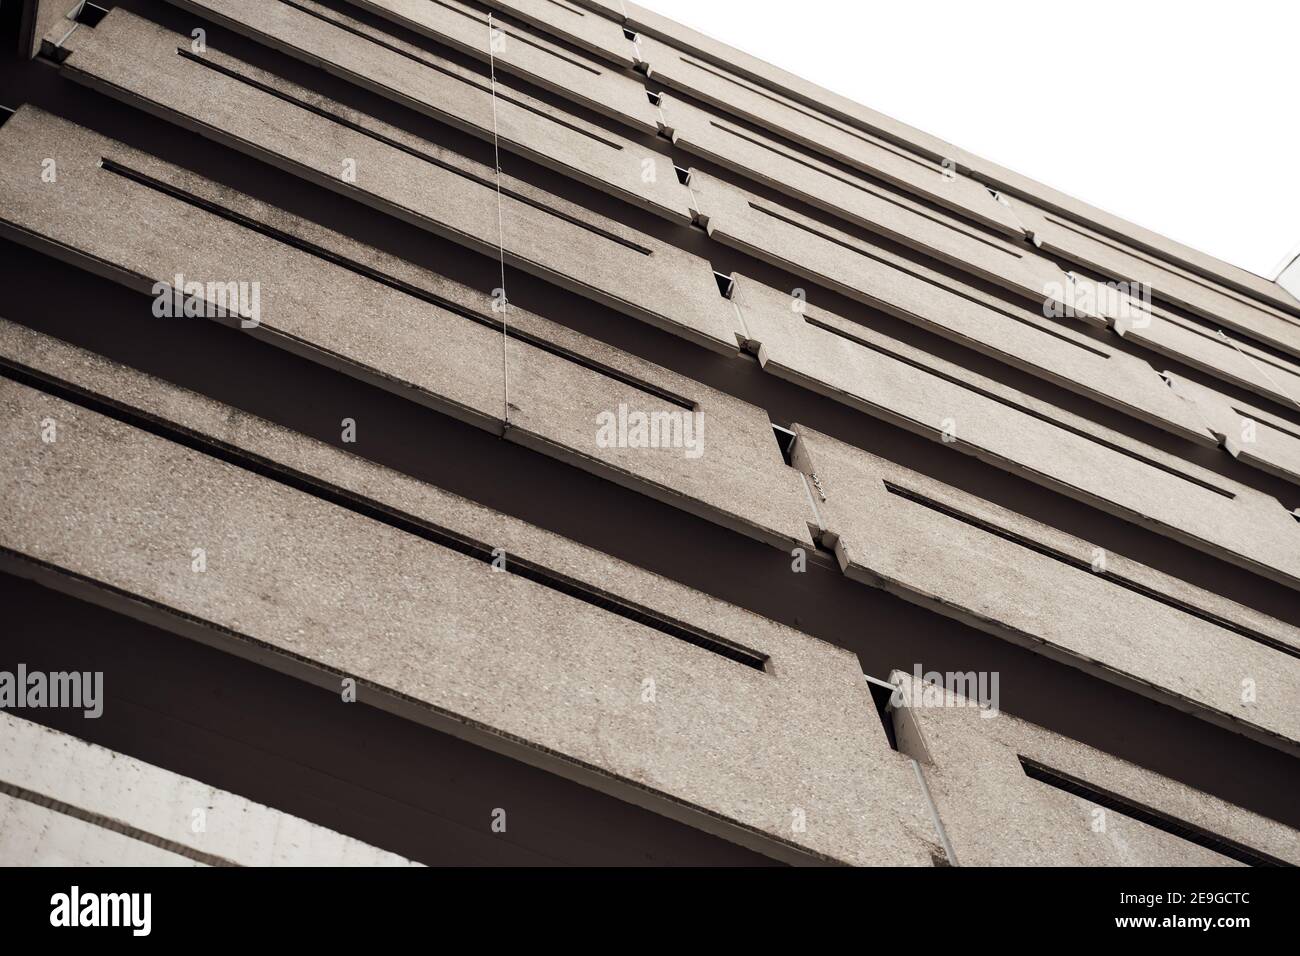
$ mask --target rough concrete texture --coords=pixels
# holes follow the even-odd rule
[[[711,237],[1012,366],[1208,446],[1214,443],[1199,421],[1184,404],[1165,394],[1158,373],[1147,364],[1086,335],[1069,320],[1060,321],[1044,316],[1042,307],[1012,304],[978,287],[969,286],[922,262],[911,260],[746,193],[717,179],[693,171],[692,184]],[[1058,287],[1064,292],[1070,281],[1060,272]]]
[[[552,107],[529,95],[498,85],[494,111],[492,82],[478,73],[314,3],[304,0],[303,9],[279,4],[258,4],[247,11],[240,30],[268,45],[439,120],[677,222],[688,223],[691,218],[690,192],[676,177],[670,158]],[[77,39],[64,71],[80,81],[155,111],[166,110],[192,117],[202,115],[209,70],[200,62],[175,55],[178,47],[189,50],[188,39],[122,10],[114,10],[92,31]],[[210,48],[197,58],[248,75],[248,65]]]
[[[1164,372],[1175,392],[1193,404],[1203,416],[1208,427],[1218,436],[1227,451],[1244,463],[1291,481],[1300,483],[1300,427],[1253,405],[1224,395],[1190,380]]]
[[[32,43],[29,55],[34,56],[40,51],[43,41],[47,40],[52,44],[59,43],[75,25],[66,15],[75,8],[75,0],[36,0],[34,6]]]
[[[1119,585],[1125,578],[1091,570],[1096,552],[1079,562],[1080,543],[1060,554],[1073,562],[1040,551],[1054,538],[1038,522],[955,492],[946,485],[799,425],[796,464],[815,478],[822,524],[847,575],[1043,653],[1286,751],[1300,754],[1300,717],[1293,704],[1300,693],[1300,652],[1272,647],[1192,613]],[[1243,702],[1243,682],[1250,680],[1258,690],[1255,701]],[[889,485],[936,503],[933,507],[890,491]]]
[[[1024,326],[1005,314],[989,310],[971,315],[986,318],[980,331],[986,343],[980,351],[992,352],[994,344],[1019,346],[1015,354],[993,353],[1020,368],[1030,359],[1037,374],[1098,402],[1206,446],[1214,440],[1192,408],[1172,393],[1160,376],[1148,363],[1103,344],[1091,342],[1069,329],[1072,337],[1057,339],[1045,319],[1042,326]],[[835,395],[880,395],[879,385],[850,371],[852,366],[864,362],[895,364],[890,359],[811,323],[833,326],[854,338],[898,352],[900,342],[804,302],[802,315],[793,311],[791,295],[743,278],[735,295],[750,342],[761,346],[760,359],[768,370]],[[953,365],[957,380],[981,391],[981,377]],[[947,312],[938,321],[951,321],[954,317]],[[961,340],[953,328],[948,337]],[[925,376],[922,370],[902,374]]]
[[[1033,251],[1030,245],[986,232],[942,210],[935,209],[890,188],[843,171],[811,155],[804,154],[771,138],[715,116],[687,101],[663,94],[659,105],[675,145],[688,152],[737,171],[786,194],[1020,294],[1040,302],[1049,283],[1063,281],[1060,269]],[[702,211],[709,215],[708,192],[703,190]]]
[[[806,523],[810,516],[801,477],[783,462],[765,411],[515,308],[511,328],[565,352],[559,355],[518,339],[507,340],[508,362],[503,363],[501,331],[481,323],[499,321],[485,296],[408,265],[391,274],[391,261],[282,213],[268,218],[277,227],[479,315],[480,322],[362,276],[343,267],[100,169],[94,162],[99,155],[125,156],[86,131],[74,129],[62,142],[60,183],[33,196],[35,203],[14,202],[13,221],[99,263],[113,265],[143,290],[181,274],[189,281],[225,281],[228,276],[260,282],[260,325],[246,332],[498,434],[505,430],[505,368],[509,368],[509,437],[779,547],[811,546]],[[660,426],[652,447],[600,430],[605,415],[619,419],[621,411],[649,416]],[[268,221],[265,207],[210,184],[201,188],[203,198],[259,221]],[[198,177],[179,177],[154,159],[145,171],[187,190]],[[385,332],[377,338],[370,326],[353,321],[358,313],[371,317]],[[72,228],[48,231],[41,212],[54,222],[67,220]],[[131,216],[104,213],[129,208]]]
[[[758,88],[749,80],[729,74],[720,66],[703,64],[653,37],[645,37],[637,44],[654,80],[697,98],[820,153],[853,166],[909,192],[954,210],[985,226],[1010,236],[1024,235],[1011,210],[996,201],[984,186],[929,159],[909,153],[874,135],[817,112],[778,94]]]
[[[628,0],[612,0],[611,6],[620,6],[625,24],[642,35],[656,38],[675,51],[697,57],[709,66],[718,67],[763,89],[834,119],[910,153],[941,163],[945,159],[955,160],[964,155],[961,149],[782,69]],[[599,0],[584,0],[584,5],[591,7],[602,6]]]
[[[942,440],[946,431],[954,451],[979,457],[1001,468],[1291,586],[1300,586],[1300,531],[1277,500],[1254,489],[921,352],[874,331],[817,309],[801,321],[817,321],[839,334],[805,332],[789,298],[753,282],[739,282],[737,300],[757,342],[770,337],[775,344],[758,350],[765,369],[924,435]]]
[[[490,51],[488,15],[477,7],[455,0],[441,0],[437,4],[423,0],[352,0],[353,5],[381,16],[405,28],[443,43],[485,62],[494,62],[498,70],[521,78],[644,131],[652,132],[657,129],[657,112],[646,96],[643,85],[634,77],[554,43],[533,27],[506,24],[499,19],[492,21],[498,31],[497,49]],[[222,11],[236,9],[240,18],[248,7],[256,6],[263,0],[170,0],[179,5],[224,15]]]
[[[1300,365],[1258,348],[1245,338],[1234,334],[1229,340],[1206,327],[1154,307],[1151,311],[1149,321],[1142,321],[1142,315],[1135,321],[1114,323],[1115,330],[1127,340],[1161,354],[1203,370],[1221,380],[1239,385],[1259,395],[1290,405],[1295,400],[1290,396],[1300,396]]]
[[[934,688],[924,697],[914,676],[896,671],[890,679],[901,688],[902,705],[892,711],[900,748],[918,760],[931,797],[959,866],[1238,866],[1239,861],[1119,812],[1025,775],[1020,756],[1090,785],[1096,790],[1280,860],[1300,864],[1300,832],[1071,739],[1003,713],[988,718],[961,694]]]
[[[0,865],[161,865],[228,864],[250,866],[412,866],[409,860],[230,793],[9,714],[0,714],[0,787],[19,788],[27,796],[0,804]],[[45,819],[33,828],[33,810]],[[44,797],[44,807],[32,802]]]
[[[767,671],[755,670],[598,607],[333,504],[15,383],[0,385],[0,438],[12,451],[0,467],[0,545],[18,555],[187,616],[209,642],[329,687],[355,676],[369,701],[566,774],[783,859],[857,863],[930,864],[938,850],[909,762],[890,750],[854,655],[571,545],[557,551],[585,564],[593,588],[608,591],[611,581],[650,581],[649,591],[674,596],[673,616],[714,632],[740,629],[746,646],[769,656]],[[485,510],[334,451],[335,469],[417,498],[421,509],[452,500],[440,524],[454,524]],[[227,430],[249,431],[307,457],[325,458],[322,446],[226,409]],[[544,543],[548,557],[555,537],[497,517],[529,552]],[[221,407],[170,388],[170,398],[199,416]],[[50,416],[60,424],[56,443],[41,442],[39,422]],[[191,570],[194,547],[206,549],[206,571]]]
[[[207,119],[217,120],[217,128],[241,127],[253,138],[228,142],[282,164],[291,171],[495,257],[500,234],[495,183],[470,172],[447,168],[337,124],[214,72]],[[502,200],[506,261],[622,311],[727,354],[735,354],[735,310],[719,293],[708,262],[645,235],[629,241],[616,229],[605,229],[605,219],[586,213],[590,226],[574,220],[571,207],[554,202],[540,208],[523,190],[511,190]],[[94,170],[102,149],[122,147],[29,107],[0,131],[0,149],[12,157],[45,156],[62,141],[68,145],[70,167],[90,173],[47,189],[23,174],[22,164],[9,172],[10,190],[27,194],[17,207],[26,209],[33,222],[52,213],[41,206],[75,202],[73,193],[81,193],[88,210],[107,212],[104,201],[96,198],[114,176]],[[151,231],[147,217],[130,209],[115,226],[125,234]],[[242,276],[199,261],[195,261],[192,275]],[[357,182],[351,185],[340,178],[344,158],[356,159]],[[130,194],[142,202],[159,203],[142,187]],[[94,244],[102,237],[88,236],[83,241]],[[263,153],[258,141],[277,152]]]
[[[506,15],[517,19],[604,58],[621,67],[633,67],[636,62],[631,41],[625,36],[621,25],[604,16],[592,15],[575,5],[559,0],[489,0],[486,5]]]
[[[53,866],[114,867],[140,867],[199,866],[203,864],[186,857],[24,800],[15,799],[0,792],[0,865],[7,867]]]
[[[1136,225],[983,158],[931,134],[901,122],[634,3],[623,0],[577,0],[583,4],[700,60],[820,113],[834,117],[902,149],[940,163],[947,159],[955,171],[960,171],[976,181],[1020,197],[1086,225],[1136,252],[1156,257],[1165,264],[1181,268],[1300,316],[1300,300],[1276,283]]]
[[[1119,281],[1139,281],[1150,286],[1156,296],[1182,306],[1216,323],[1300,357],[1300,318],[1251,297],[1226,288],[1177,266],[1131,249],[1078,223],[1039,208],[1028,202],[1012,198],[1010,202],[1017,215],[1041,247]]]

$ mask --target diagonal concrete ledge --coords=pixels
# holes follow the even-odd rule
[[[1210,603],[1232,615],[1231,603],[1202,594],[1196,602],[1158,601],[1125,584],[1153,580],[1148,569],[1123,561],[1113,577],[1106,554],[1103,574],[1092,570],[1098,558],[1094,549],[1037,523],[799,425],[794,464],[815,478],[823,528],[845,575],[956,619],[1288,753],[1300,754],[1300,717],[1293,705],[1300,691],[1300,645],[1295,630],[1276,623],[1270,630],[1290,634],[1288,643],[1260,643],[1269,634],[1246,634],[1213,621],[1195,606]],[[1254,700],[1243,700],[1244,680],[1257,690]]]
[[[490,564],[282,483],[10,380],[0,381],[1,439],[14,451],[0,463],[0,545],[12,570],[336,691],[343,676],[357,679],[364,700],[791,862],[929,864],[937,847],[907,760],[890,750],[854,655],[486,509],[198,396],[84,354],[95,375],[183,421],[192,434],[206,423],[229,444],[380,497],[387,506],[506,550],[507,562],[535,555],[597,591],[624,593],[722,636],[733,634],[769,658],[766,671],[757,671],[518,574],[494,573]],[[58,441],[43,443],[38,424],[48,416],[58,421]],[[206,549],[206,571],[196,574],[190,564],[194,547]],[[55,345],[52,353],[67,362],[70,350]],[[807,827],[790,826],[796,809]]]
[[[1300,832],[1222,800],[1005,713],[990,716],[969,697],[896,671],[890,678],[900,689],[892,714],[901,750],[917,759],[946,834],[961,866],[1239,866],[1238,860],[1117,810],[1028,776],[1023,760],[1089,785],[1091,789],[1250,850],[1292,864],[1300,864]]]

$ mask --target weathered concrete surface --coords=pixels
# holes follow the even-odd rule
[[[754,282],[739,282],[736,298],[752,339],[763,344],[758,356],[765,369],[928,437],[943,439],[946,430],[953,451],[973,455],[1001,468],[1292,587],[1300,586],[1300,530],[1275,498],[927,354],[860,325],[819,310],[801,318],[793,313],[793,300]],[[811,332],[806,327],[810,321],[822,325]],[[1197,417],[1189,404],[1185,414]]]
[[[40,51],[43,42],[47,40],[52,44],[59,42],[74,27],[74,22],[67,19],[67,15],[75,6],[75,0],[35,0],[32,23],[33,27],[32,42],[29,55],[34,56]]]
[[[920,261],[915,261],[742,191],[715,178],[693,171],[692,187],[712,238],[996,359],[1104,403],[1117,405],[1112,396],[1124,377],[1159,382],[1152,368],[1096,341],[1073,326],[1073,320],[1059,321],[1044,316],[1044,306],[1014,305],[982,289],[965,284]],[[1117,406],[1202,444],[1210,443],[1199,422],[1176,403],[1155,401],[1163,412],[1146,412],[1146,401],[1120,400]],[[1070,280],[1058,270],[1051,297],[1058,306],[1068,302]]]
[[[929,207],[900,192],[839,170],[835,166],[725,119],[718,118],[688,102],[663,93],[660,108],[675,145],[692,154],[729,167],[797,199],[819,207],[875,232],[1037,301],[1041,301],[1050,283],[1064,281],[1060,269],[1034,252],[1032,246],[985,231],[946,212]],[[711,213],[710,192],[702,186],[702,211]]]
[[[562,0],[489,0],[485,5],[600,56],[621,67],[633,67],[636,62],[631,41],[627,39],[620,24],[604,16],[590,14],[579,6]]]
[[[1089,784],[1094,789],[1172,818],[1274,858],[1300,864],[1300,834],[1296,830],[1003,712],[987,718],[961,694],[936,689],[924,697],[913,676],[896,671],[890,679],[901,688],[901,706],[892,711],[900,749],[917,759],[935,807],[959,866],[1238,866],[1239,861],[1026,775],[1019,756]]]
[[[480,74],[306,0],[307,11],[282,4],[259,4],[247,11],[243,32],[275,48],[432,117],[674,221],[687,224],[691,217],[690,192],[676,177],[670,158],[567,114],[525,94],[498,85],[494,112],[492,84]],[[74,51],[62,68],[72,78],[154,112],[167,111],[195,120],[203,117],[215,79],[202,63],[211,63],[253,78],[249,65],[211,48],[191,58],[176,56],[178,47],[190,51],[186,38],[122,10],[112,10],[96,28],[68,44]]]
[[[1156,295],[1243,334],[1300,357],[1300,318],[1246,295],[1234,291],[1171,264],[1129,249],[1083,225],[1042,210],[1023,200],[1011,199],[1013,208],[1036,242],[1044,248],[1121,281],[1139,281],[1151,286]]]
[[[946,158],[954,170],[1084,224],[1140,254],[1155,256],[1164,264],[1179,267],[1299,316],[1300,300],[1276,283],[1136,225],[983,158],[931,134],[908,125],[627,0],[577,0],[589,9],[598,10],[638,31],[664,41],[666,45],[761,87],[900,147],[904,151],[942,163]]]
[[[0,785],[28,792],[23,800],[0,794],[0,865],[181,865],[230,864],[246,866],[416,866],[404,858],[228,792],[6,713],[0,713]],[[44,807],[31,802],[38,796],[48,800]],[[136,830],[158,841],[151,846]],[[69,814],[69,809],[81,812],[81,818]]]
[[[437,4],[423,0],[352,0],[353,5],[370,11],[408,29],[448,45],[485,62],[494,61],[497,69],[521,78],[644,131],[652,132],[657,129],[657,111],[646,97],[643,84],[631,75],[559,46],[532,27],[507,25],[498,19],[493,21],[498,33],[497,49],[489,51],[489,25],[486,12],[457,0],[441,0]],[[259,0],[169,0],[197,11],[207,10],[234,19],[243,16],[247,8],[258,5]]]
[[[1038,375],[1129,415],[1206,446],[1214,441],[1195,411],[1171,392],[1158,373],[1145,362],[1103,344],[1089,341],[1070,330],[1071,338],[1056,339],[1045,320],[1042,327],[1023,325],[1004,313],[971,311],[972,323],[949,326],[949,337],[961,341],[958,331],[979,333],[984,352],[1011,346],[1015,352],[994,353],[1019,368],[1029,363]],[[747,279],[740,279],[735,298],[746,325],[745,335],[752,347],[760,344],[759,360],[770,371],[843,399],[852,395],[889,408],[899,397],[884,394],[879,383],[853,369],[863,363],[898,364],[824,328],[829,326],[854,338],[897,351],[901,343],[805,302],[802,314],[794,312],[792,296]],[[976,391],[982,390],[982,377],[951,365],[956,380]],[[952,322],[952,313],[940,313],[940,322]],[[928,378],[923,370],[898,373]]]
[[[987,227],[1007,235],[1020,237],[1024,234],[1010,209],[997,202],[985,187],[929,159],[906,152],[884,140],[773,93],[757,88],[749,80],[726,73],[723,67],[702,64],[654,38],[646,37],[637,44],[656,80],[821,153],[851,165],[907,191],[951,209]]]
[[[203,864],[188,858],[29,802],[13,798],[0,791],[0,866],[11,867],[49,866],[118,867],[142,867],[199,866]]]
[[[942,163],[944,159],[956,160],[965,154],[958,147],[925,133],[699,32],[628,0],[617,0],[625,9],[626,24],[642,35],[657,38],[677,56],[684,54],[696,57],[709,67],[721,67],[728,73],[768,92],[837,121],[901,149],[904,154],[914,153],[923,158]],[[662,56],[657,60],[649,60],[652,70],[672,60]]]
[[[1293,704],[1300,694],[1300,641],[1284,651],[1123,586],[1128,561],[1115,571],[1093,572],[1096,552],[1033,521],[799,425],[795,464],[815,479],[822,525],[846,575],[853,577],[1206,719],[1291,753],[1300,753],[1300,717]],[[1244,703],[1242,689],[1244,680],[1254,681],[1258,698]],[[891,492],[890,484],[913,498]]]
[[[45,126],[60,141],[60,181],[46,191],[13,182],[10,222],[99,264],[117,269],[118,278],[144,291],[179,274],[194,282],[239,280],[260,282],[260,324],[246,332],[410,399],[533,447],[778,547],[811,546],[806,523],[810,516],[801,477],[783,462],[765,411],[520,310],[510,310],[511,329],[539,343],[503,338],[488,296],[370,251],[366,247],[157,161],[128,153],[83,129]],[[151,176],[349,259],[450,304],[445,308],[99,168],[100,155],[112,156]],[[660,428],[656,443],[611,443],[600,427],[606,417],[622,419],[622,411],[649,416]],[[506,367],[509,371],[510,429],[505,429]],[[180,317],[158,321],[203,321]]]
[[[555,771],[785,860],[925,865],[935,858],[936,842],[907,760],[890,750],[854,655],[348,455],[188,393],[129,374],[128,381],[195,419],[201,417],[307,464],[308,474],[363,484],[401,514],[404,499],[427,521],[521,556],[544,555],[542,565],[606,594],[634,589],[646,605],[768,655],[768,670],[757,671],[519,575],[494,572],[489,564],[11,381],[0,383],[0,438],[11,451],[0,466],[0,547],[52,569],[46,580],[59,586],[65,573],[133,597],[123,611],[153,604],[187,617],[164,617],[165,626],[327,687],[354,676],[369,702]],[[60,424],[56,443],[41,442],[39,422],[50,416]],[[206,571],[191,570],[194,547],[206,549]]]
[[[1190,380],[1164,372],[1175,392],[1194,405],[1203,416],[1209,428],[1217,435],[1228,452],[1243,462],[1264,471],[1300,484],[1300,427],[1253,405],[1221,394]]]
[[[1293,400],[1291,396],[1300,396],[1300,366],[1256,347],[1248,340],[1235,334],[1228,341],[1211,330],[1157,308],[1152,309],[1148,320],[1139,315],[1132,321],[1114,323],[1115,330],[1126,339],[1158,353],[1199,368],[1224,381],[1237,384],[1258,394],[1289,405]]]
[[[734,310],[720,297],[708,263],[697,256],[506,175],[501,177],[500,213],[496,177],[492,169],[262,71],[246,69],[246,75],[282,95],[276,95],[214,70],[191,78],[198,88],[176,91],[176,107],[159,111],[164,117],[187,128],[496,259],[503,251],[507,263],[726,354],[734,353]],[[355,181],[343,178],[350,159]]]

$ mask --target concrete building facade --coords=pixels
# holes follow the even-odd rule
[[[7,294],[0,322],[0,863],[191,865],[1295,865],[1300,847],[1300,304],[1293,292],[1063,195],[623,0],[34,0],[2,7],[7,48],[0,69],[0,239]]]

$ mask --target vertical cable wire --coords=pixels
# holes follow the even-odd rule
[[[501,184],[502,172],[500,162],[498,127],[497,119],[494,36],[495,31],[493,15],[490,11],[487,18],[492,108],[494,161],[496,181],[498,224],[498,243],[501,291],[503,382],[503,415],[505,428],[509,429],[509,377],[507,343],[508,337],[508,295],[506,291],[504,254],[504,237]]]

